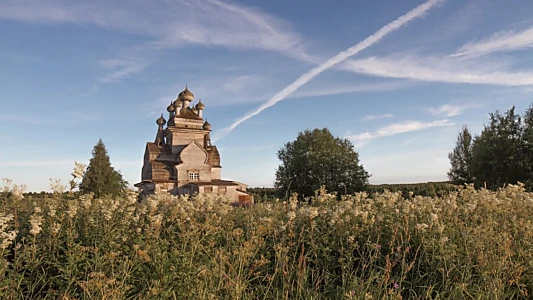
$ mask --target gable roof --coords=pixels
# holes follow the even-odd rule
[[[188,108],[184,110],[181,110],[179,114],[175,115],[176,118],[192,119],[197,120],[203,120],[203,119],[191,111],[190,108]]]
[[[181,163],[187,163],[187,161],[183,159],[182,155],[189,149],[193,150],[191,149],[194,147],[195,147],[199,149],[204,153],[205,157],[203,163],[206,164],[208,159],[208,153],[200,143],[195,140],[193,140],[182,149],[179,153],[179,158]]]
[[[236,186],[240,185],[240,184],[234,181],[224,180],[214,180],[210,181],[205,181],[191,182],[187,184],[191,184],[199,186]]]

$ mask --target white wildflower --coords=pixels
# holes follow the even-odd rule
[[[157,229],[159,229],[160,228],[162,223],[163,217],[161,214],[154,215],[156,216],[151,217],[151,224],[152,228]]]
[[[75,218],[77,213],[78,207],[77,201],[69,201],[68,209],[67,213],[70,218],[73,219]]]
[[[5,215],[1,213],[0,214],[0,248],[2,249],[6,249],[12,242],[15,238],[18,232],[18,231],[14,230],[8,231],[9,226],[9,222],[13,220],[13,215],[9,214],[10,215]]]
[[[25,185],[17,186],[19,185],[14,185],[13,188],[12,192],[12,196],[14,201],[17,202],[23,199],[24,199],[24,194],[23,194],[26,187]]]
[[[12,180],[13,179],[6,178],[2,178],[2,180],[4,183],[3,192],[6,193],[10,191],[11,190]]]
[[[31,224],[30,234],[34,235],[35,236],[37,235],[42,231],[42,227],[41,226],[43,221],[43,217],[37,213],[40,213],[40,208],[38,211],[38,207],[36,207],[34,213],[30,218],[30,226]]]
[[[78,178],[78,179],[83,177],[85,172],[86,165],[79,163],[75,161],[75,165],[71,174],[74,178]]]
[[[59,233],[60,227],[61,229],[61,224],[57,223],[54,223],[51,228],[52,233],[55,234]]]
[[[50,186],[54,194],[61,194],[66,190],[66,186],[62,185],[60,179],[49,178],[50,184]]]
[[[289,211],[287,214],[289,222],[292,222],[296,217],[296,213],[293,211]]]
[[[311,220],[317,217],[318,217],[319,213],[318,209],[315,207],[310,207],[308,211],[309,215],[309,217]]]
[[[429,229],[429,225],[424,223],[420,223],[422,224],[417,224],[416,226],[417,230],[422,231],[420,232],[425,232],[428,227]]]
[[[432,213],[430,214],[431,220],[431,222],[437,222],[438,220],[439,219],[437,214]]]

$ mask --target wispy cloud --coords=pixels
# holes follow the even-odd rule
[[[137,45],[128,50],[136,53],[136,59],[118,59],[100,62],[106,64],[117,62],[109,70],[110,74],[102,78],[102,82],[112,82],[141,71],[150,63],[149,58],[154,56],[153,52],[159,49],[182,48],[191,45],[198,45],[210,47],[221,47],[234,49],[275,51],[305,61],[313,62],[317,60],[306,53],[300,36],[292,30],[290,24],[273,16],[245,6],[213,0],[199,0],[195,1],[179,0],[128,1],[124,0],[111,1],[97,0],[86,2],[51,0],[46,1],[32,0],[8,0],[0,2],[0,18],[28,22],[49,24],[54,23],[70,23],[86,26],[96,26],[106,29],[149,38],[144,44]]]
[[[271,145],[267,145],[263,146],[255,146],[235,147],[222,147],[218,148],[218,150],[223,151],[237,151],[241,152],[256,151],[268,150],[273,148],[273,146]]]
[[[390,124],[377,130],[373,132],[365,132],[360,134],[352,135],[348,135],[347,138],[354,142],[356,147],[359,147],[365,144],[369,141],[378,138],[392,136],[398,134],[422,130],[432,128],[438,127],[451,126],[455,124],[446,119],[429,122],[425,122],[415,121],[411,120],[397,123]]]
[[[396,81],[391,81],[375,83],[367,83],[357,84],[351,83],[342,85],[340,84],[319,84],[322,86],[301,89],[286,97],[288,98],[296,98],[313,97],[333,95],[347,94],[361,92],[377,92],[395,90],[413,86],[413,84],[405,80],[394,80]]]
[[[237,92],[241,90],[247,85],[256,80],[250,76],[246,75],[242,75],[234,78],[232,78],[223,85],[224,89],[233,92]]]
[[[436,115],[442,115],[447,117],[451,117],[456,116],[461,114],[466,110],[473,108],[479,107],[482,105],[477,104],[455,105],[453,105],[445,104],[441,106],[436,108],[434,107],[428,109],[431,114]]]
[[[495,52],[507,52],[530,48],[533,48],[533,26],[524,30],[518,31],[515,30],[511,31],[504,31],[493,34],[491,37],[477,42],[468,43],[463,46],[455,53],[451,55],[452,57],[469,56],[476,56],[483,55]]]
[[[373,57],[364,59],[348,61],[343,64],[342,68],[355,72],[381,77],[410,79],[414,80],[432,82],[462,83],[471,84],[483,84],[505,86],[522,86],[533,85],[533,72],[515,72],[505,71],[507,63],[502,61],[471,60],[466,61],[450,57],[415,55],[408,55],[402,57],[395,55],[384,57]]]
[[[364,117],[363,120],[367,121],[370,120],[380,119],[389,118],[394,116],[393,114],[387,113],[389,114],[373,115],[369,115]]]
[[[143,59],[140,58],[136,59],[113,59],[103,60],[99,62],[100,68],[106,70],[106,75],[100,78],[100,82],[107,83],[113,82],[117,82],[124,78],[128,77],[133,74],[137,73],[143,70],[148,66],[148,62]]]
[[[74,165],[74,160],[40,160],[36,161],[0,161],[0,166],[5,167],[37,167],[50,166],[54,167],[61,166]]]
[[[227,135],[243,122],[251,118],[266,109],[285,99],[288,96],[326,70],[332,67],[378,42],[387,35],[397,30],[411,21],[422,16],[430,9],[444,0],[430,0],[422,4],[383,27],[376,32],[355,45],[331,58],[302,75],[255,110],[238,119],[228,127],[222,129],[216,133],[215,141]]]

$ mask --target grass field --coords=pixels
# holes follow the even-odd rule
[[[438,198],[420,197],[405,199],[398,193],[383,192],[370,200],[364,193],[345,197],[341,201],[323,191],[308,204],[295,201],[261,203],[245,208],[232,208],[227,198],[204,195],[191,199],[160,194],[138,204],[134,194],[120,198],[94,199],[88,195],[67,199],[59,195],[46,199],[22,199],[17,193],[3,192],[0,217],[1,252],[0,271],[0,299],[346,299],[525,299],[533,297],[533,194],[525,192],[521,186],[510,186],[497,192],[467,187]]]

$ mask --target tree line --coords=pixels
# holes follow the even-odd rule
[[[473,183],[477,188],[484,187],[490,189],[497,189],[509,184],[524,183],[528,191],[533,189],[533,104],[521,115],[515,113],[515,106],[503,113],[496,111],[489,114],[489,123],[483,129],[479,135],[472,135],[466,124],[458,134],[455,147],[449,155],[451,167],[448,173],[448,177],[452,183],[457,184]]]

